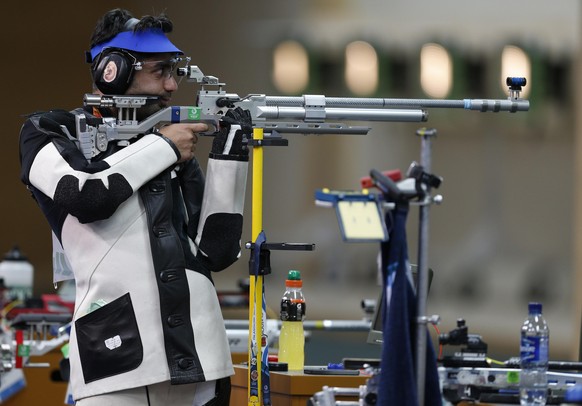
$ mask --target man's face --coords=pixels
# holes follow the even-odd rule
[[[137,95],[158,96],[157,100],[150,101],[145,105],[137,110],[137,117],[139,121],[166,107],[170,104],[172,94],[178,87],[177,83],[174,77],[175,71],[175,60],[172,58],[176,55],[167,53],[153,54],[139,60],[141,63],[141,69],[135,71],[132,82],[125,95]]]

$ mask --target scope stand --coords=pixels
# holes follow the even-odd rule
[[[264,330],[264,325],[266,321],[266,303],[264,291],[264,275],[271,274],[270,259],[270,250],[282,250],[311,251],[315,249],[315,244],[295,243],[267,243],[266,236],[262,226],[263,167],[263,146],[287,146],[288,142],[275,131],[265,137],[262,129],[256,127],[253,131],[253,137],[249,142],[249,146],[253,148],[252,199],[252,241],[245,244],[245,248],[252,250],[249,261],[249,320],[247,393],[249,406],[262,406],[270,403],[270,389],[268,365],[267,340]]]
[[[418,260],[417,315],[416,344],[416,358],[417,388],[419,405],[424,405],[425,391],[426,362],[427,342],[427,334],[426,327],[428,323],[435,322],[434,318],[429,318],[426,314],[429,279],[428,261],[429,241],[429,216],[432,199],[430,195],[431,185],[429,181],[426,186],[426,191],[424,202],[420,207],[419,212]],[[431,173],[432,138],[436,137],[437,133],[435,129],[429,129],[424,128],[417,130],[416,134],[421,137],[421,144],[420,163],[426,173]]]
[[[426,327],[428,323],[438,323],[439,316],[426,317],[426,306],[429,282],[428,252],[429,230],[429,208],[432,203],[440,203],[441,197],[436,195],[433,199],[430,193],[432,188],[438,188],[443,179],[431,173],[431,158],[432,140],[436,135],[436,129],[421,128],[415,132],[421,139],[420,165],[413,163],[408,171],[408,177],[415,179],[415,190],[402,189],[388,177],[376,170],[372,170],[370,174],[376,186],[386,195],[395,200],[409,200],[418,198],[419,214],[418,256],[417,261],[418,270],[416,294],[417,300],[417,310],[415,348],[417,389],[419,405],[424,405],[427,343],[427,334]]]

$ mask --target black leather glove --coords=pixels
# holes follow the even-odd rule
[[[249,110],[245,110],[240,107],[228,110],[220,122],[220,129],[218,133],[214,138],[210,155],[212,157],[218,155],[228,155],[239,158],[248,159],[248,147],[247,143],[252,134],[252,119]]]

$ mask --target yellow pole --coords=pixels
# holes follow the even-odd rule
[[[248,352],[248,376],[247,380],[248,388],[248,406],[260,406],[262,395],[261,378],[262,332],[263,328],[262,323],[262,305],[263,275],[250,275],[249,327]],[[262,205],[263,183],[263,153],[262,146],[253,145],[252,188],[252,242],[255,243],[259,234],[262,230]],[[254,128],[253,133],[253,141],[263,141],[263,128]],[[256,380],[257,395],[251,393],[251,383]],[[256,374],[252,374],[251,367],[256,364]]]

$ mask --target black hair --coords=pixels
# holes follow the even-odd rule
[[[109,11],[99,19],[93,32],[90,39],[90,48],[107,41],[111,39],[121,32],[128,30],[127,23],[134,17],[130,12],[124,9],[117,8]],[[173,22],[163,13],[158,16],[145,15],[131,28],[135,32],[155,28],[161,29],[166,34],[172,32],[173,28]]]

